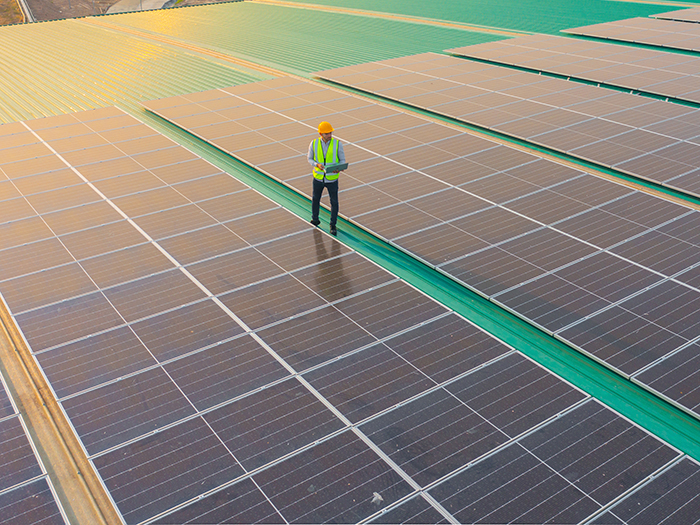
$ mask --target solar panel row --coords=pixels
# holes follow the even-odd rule
[[[515,137],[693,195],[700,195],[698,179],[700,151],[700,127],[698,123],[699,109],[548,77],[504,67],[428,53],[316,73],[323,78]]]
[[[652,15],[653,18],[660,19],[674,20],[688,22],[700,22],[700,8],[692,8],[683,9],[659,14],[655,15]]]
[[[633,48],[599,41],[574,39],[550,35],[532,35],[448,50],[452,54],[491,61],[541,71],[549,72],[572,78],[616,86],[638,91],[700,103],[700,58],[688,55],[641,48]]]
[[[116,109],[26,122],[0,131],[19,148],[33,146],[34,157],[0,165],[4,177],[19,194],[3,200],[2,210],[24,209],[27,215],[1,221],[11,232],[1,260],[21,249],[27,264],[6,264],[18,277],[52,283],[75,271],[67,285],[30,302],[20,293],[8,293],[10,311],[125,522],[302,522],[416,519],[426,522],[454,521],[456,515],[514,520],[525,514],[538,521],[565,515],[579,521],[606,512],[612,504],[645,490],[655,474],[682,476],[693,483],[693,472],[675,473],[684,456],[324,234]],[[25,178],[62,182],[38,194],[20,191]],[[530,489],[526,505],[501,503],[524,480]],[[484,495],[476,509],[460,488],[476,484]],[[52,193],[80,187],[84,198],[64,201]],[[53,144],[69,136],[80,137],[74,144],[59,152]],[[517,464],[522,475],[503,477],[503,464]],[[0,291],[18,289],[7,279],[0,281]],[[62,185],[67,174],[76,175],[81,183]],[[34,203],[53,203],[40,212]]]
[[[22,417],[17,411],[8,393],[2,376],[0,374],[0,523],[47,524],[66,524],[65,516],[55,496],[53,487],[40,460],[25,426]]]
[[[668,358],[700,337],[700,326],[694,316],[700,296],[694,277],[700,258],[695,226],[700,216],[693,210],[516,150],[327,88],[302,82],[291,85],[292,93],[307,89],[306,98],[290,95],[277,81],[207,92],[218,106],[240,107],[242,116],[255,111],[256,119],[287,120],[283,126],[299,138],[318,118],[296,119],[306,111],[313,116],[323,109],[346,144],[352,167],[342,178],[342,213],[364,227],[437,268],[628,377],[645,371],[639,378],[647,388],[659,376],[667,377]],[[296,153],[265,135],[266,128],[228,135],[211,135],[212,112],[205,105],[181,99],[164,99],[148,104],[151,109],[179,125],[179,115],[187,119],[187,129],[303,193],[310,193],[304,142],[298,140]],[[657,383],[655,390],[698,416],[696,389],[679,391],[679,384],[695,381],[684,377],[680,383]],[[250,138],[274,145],[262,163]],[[326,102],[334,96],[339,105],[334,113],[330,102],[312,103],[313,95]],[[231,122],[233,130],[250,116]]]
[[[564,33],[622,41],[692,51],[700,50],[700,27],[681,21],[666,20],[658,18],[632,18],[623,20],[585,26],[563,30]]]

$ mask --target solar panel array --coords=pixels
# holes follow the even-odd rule
[[[665,369],[691,351],[700,336],[700,321],[694,314],[700,304],[697,276],[700,259],[698,227],[700,212],[490,141],[332,89],[291,79],[288,87],[264,82],[210,92],[207,105],[175,97],[147,103],[148,108],[308,196],[312,188],[305,151],[319,118],[328,119],[346,145],[351,168],[341,179],[341,214],[600,361],[627,377],[632,377],[698,416],[700,379],[688,368],[675,369],[675,374],[667,374]],[[236,109],[241,116],[221,124],[211,124],[219,113],[206,105],[226,107],[230,119]]]
[[[582,40],[543,34],[521,37],[447,50],[452,54],[506,64],[625,88],[700,103],[700,58],[681,54],[641,48],[634,48],[592,40]]]
[[[52,484],[36,451],[22,419],[8,393],[3,379],[0,374],[0,523],[29,525],[38,524],[47,525],[67,523],[62,510],[57,501]]]
[[[515,137],[696,196],[700,194],[700,110],[685,106],[548,77],[504,67],[430,53],[423,54],[315,73],[319,77]]]
[[[89,458],[126,523],[320,522],[397,521],[443,522],[482,516],[484,520],[581,520],[595,517],[648,490],[655,474],[695,481],[693,469],[677,470],[691,460],[336,241],[121,111],[111,108],[2,126],[2,265],[0,288],[14,319]],[[218,108],[207,119],[215,127],[227,102],[210,91],[178,100]],[[256,128],[273,119],[250,106],[228,111],[229,119],[247,114]],[[669,513],[662,496],[644,501]],[[283,81],[271,81],[267,87],[297,90]]]
[[[665,20],[658,18],[643,18],[639,17],[561,30],[565,33],[649,45],[692,51],[700,51],[700,26],[680,21]]]
[[[651,16],[654,18],[659,19],[663,19],[687,22],[700,22],[700,8],[690,8],[672,11]]]

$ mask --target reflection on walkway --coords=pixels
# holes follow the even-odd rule
[[[319,291],[322,296],[328,300],[336,300],[353,294],[352,283],[344,271],[343,264],[343,257],[340,257],[342,249],[342,245],[336,240],[324,234],[318,229],[314,229],[313,233],[317,260],[320,264],[316,265],[316,272],[314,276]],[[326,242],[330,242],[330,251],[327,247]]]

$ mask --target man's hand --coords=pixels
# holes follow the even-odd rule
[[[319,169],[325,172],[325,167],[318,163],[317,162],[316,167]]]

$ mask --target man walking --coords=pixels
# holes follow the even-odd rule
[[[340,171],[327,171],[326,166],[332,164],[344,164],[346,160],[342,143],[336,139],[332,137],[333,128],[330,123],[324,121],[319,124],[318,129],[320,137],[311,142],[308,151],[308,160],[313,169],[313,191],[311,224],[317,227],[320,223],[319,216],[320,200],[325,187],[328,191],[331,207],[330,232],[333,236],[337,234],[336,225],[339,207],[338,200],[338,179]]]

